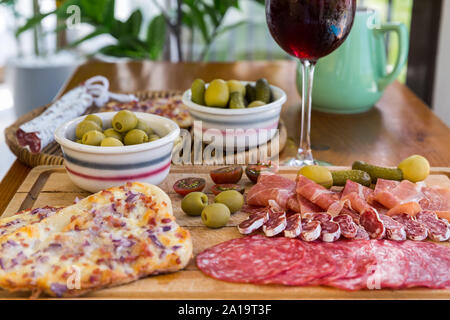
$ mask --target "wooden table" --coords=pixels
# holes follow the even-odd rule
[[[357,159],[373,162],[382,165],[394,165],[407,156],[416,153],[424,154],[433,166],[450,166],[450,129],[431,112],[429,108],[406,87],[396,82],[387,88],[383,97],[376,106],[366,113],[354,115],[337,115],[313,112],[312,119],[312,144],[315,158],[337,165],[349,165]],[[162,62],[146,62],[113,63],[91,62],[79,67],[61,91],[63,93],[90,77],[100,74],[105,76],[111,81],[111,91],[164,90],[175,89],[182,90],[188,88],[193,80],[199,77],[209,81],[215,78],[246,80],[255,80],[264,76],[271,83],[280,87],[286,91],[288,98],[282,112],[282,117],[286,124],[289,135],[292,139],[282,154],[281,159],[292,156],[295,152],[299,137],[300,109],[300,99],[295,86],[296,61],[255,62],[213,63],[185,63],[173,64]],[[16,161],[0,184],[0,212],[3,212],[12,197],[28,173],[30,168]]]

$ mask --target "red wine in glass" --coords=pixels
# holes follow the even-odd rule
[[[356,0],[266,0],[266,17],[268,26],[272,36],[282,49],[291,55],[300,59],[302,64],[303,78],[302,103],[302,116],[300,144],[296,158],[289,160],[287,165],[300,166],[314,163],[310,145],[311,98],[314,68],[318,59],[329,54],[338,48],[344,41],[348,35],[353,24],[356,8]]]

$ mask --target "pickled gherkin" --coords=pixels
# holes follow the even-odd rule
[[[352,166],[352,169],[357,170],[361,170],[366,172],[371,176],[372,183],[376,183],[377,179],[395,180],[400,181],[403,179],[403,174],[401,169],[397,168],[390,168],[377,166],[361,161],[355,161]]]
[[[255,87],[255,99],[251,101],[257,100],[266,103],[270,103],[271,95],[271,90],[269,84],[266,79],[262,78],[262,79],[257,80]]]
[[[265,105],[265,103],[261,101],[256,100],[254,101],[248,105],[248,108],[252,108],[261,106]]]
[[[232,92],[230,96],[229,108],[232,109],[238,109],[245,108],[245,103],[243,95],[239,92],[235,91],[237,92]]]
[[[340,170],[336,171],[331,172],[333,180],[333,186],[345,186],[347,180],[352,180],[350,181],[356,182],[367,187],[369,187],[371,183],[371,177],[367,172],[359,170]]]
[[[249,84],[247,84],[246,87],[246,100],[250,103],[256,100],[256,96],[255,87],[253,85]]]
[[[193,102],[201,105],[205,105],[205,97],[204,99],[205,91],[205,82],[201,79],[197,79],[192,83],[191,90],[191,98]]]

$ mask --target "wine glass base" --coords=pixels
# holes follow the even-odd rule
[[[318,163],[314,160],[309,159],[305,159],[291,158],[293,159],[289,159],[283,162],[282,165],[286,166],[290,166],[301,167],[309,165],[314,165]]]

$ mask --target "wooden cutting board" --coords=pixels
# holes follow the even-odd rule
[[[82,298],[101,299],[122,298],[153,299],[450,299],[450,290],[433,290],[420,288],[403,290],[363,290],[355,292],[351,292],[325,287],[290,287],[275,285],[265,285],[237,284],[218,281],[202,274],[195,265],[193,258],[189,265],[183,270],[175,273],[150,277],[125,285],[93,292]],[[32,170],[17,192],[2,216],[6,217],[24,209],[46,206],[67,206],[72,204],[77,197],[82,198],[90,195],[75,186],[68,177],[63,166],[38,166]],[[193,239],[194,255],[209,247],[224,241],[241,236],[237,230],[236,225],[246,218],[246,214],[237,212],[233,215],[226,227],[219,229],[211,229],[204,227],[199,217],[188,217],[180,209],[181,196],[174,193],[172,186],[175,181],[184,177],[192,176],[205,178],[207,182],[206,192],[212,201],[213,196],[209,191],[213,184],[209,176],[209,171],[215,167],[187,166],[172,166],[169,176],[160,186],[171,198],[177,222],[190,230]],[[450,168],[433,168],[432,173],[426,181],[428,185],[438,185],[450,187]],[[297,170],[287,167],[281,167],[279,173],[294,180]],[[0,298],[25,297],[30,296],[23,293],[9,293],[5,291],[0,291]],[[244,177],[241,182],[248,189],[252,184]],[[448,242],[443,245],[450,246]]]

